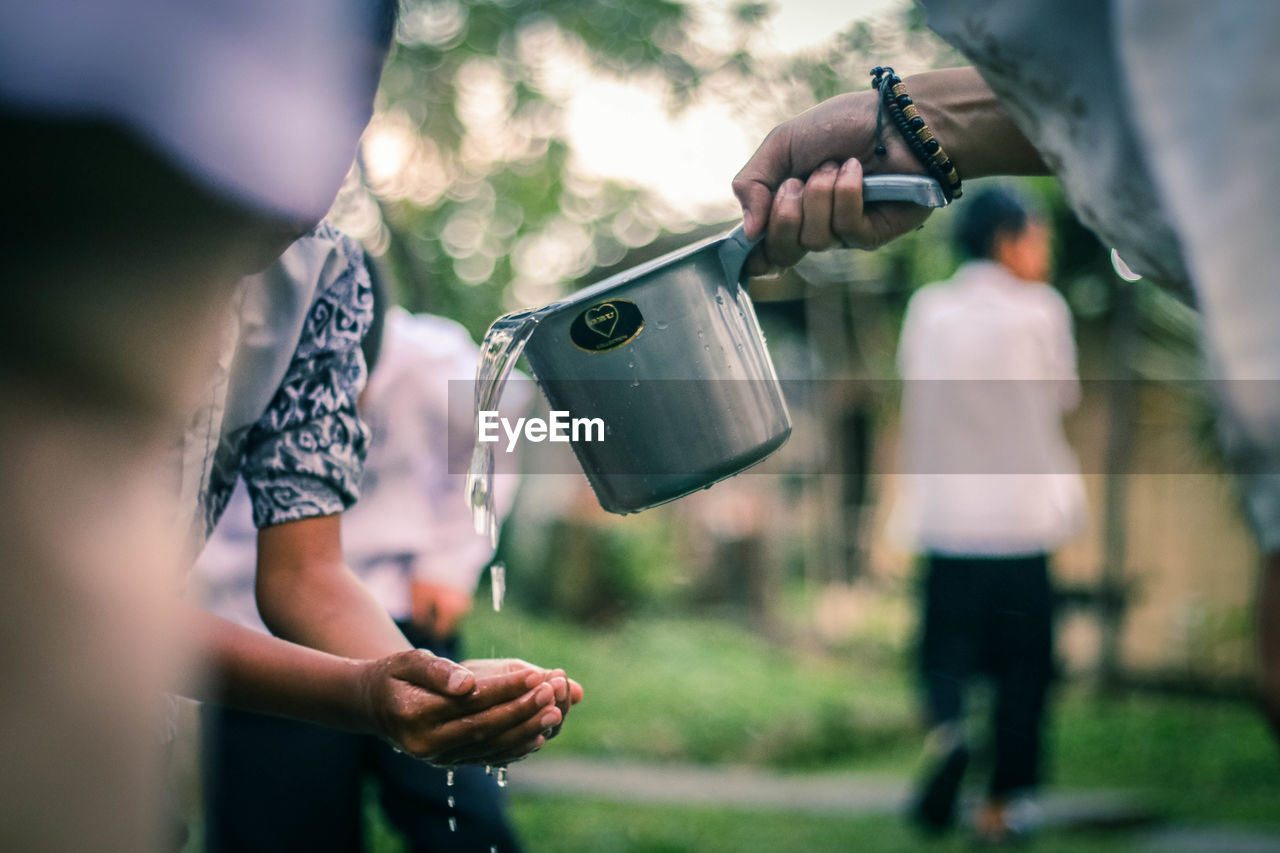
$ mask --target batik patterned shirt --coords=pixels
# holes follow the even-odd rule
[[[308,234],[297,241],[266,272],[246,278],[237,290],[223,346],[204,403],[194,415],[184,435],[180,507],[189,528],[193,556],[203,544],[222,513],[239,477],[244,479],[252,499],[254,524],[259,527],[341,512],[355,502],[368,436],[356,413],[356,400],[366,377],[360,344],[372,318],[372,295],[362,247],[324,222]]]

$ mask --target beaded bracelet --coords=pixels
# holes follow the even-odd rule
[[[894,122],[913,155],[940,185],[948,201],[962,196],[961,179],[953,163],[919,112],[908,93],[901,78],[895,74],[892,67],[885,66],[872,69],[873,86],[879,93],[876,129],[876,153],[882,155],[887,152],[883,144],[882,129],[883,114],[887,114]]]

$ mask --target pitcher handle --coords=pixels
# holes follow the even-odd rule
[[[945,207],[948,203],[942,188],[936,180],[925,176],[892,174],[868,176],[863,181],[864,202],[870,203],[894,201],[907,202],[930,208]],[[743,267],[749,254],[761,238],[751,241],[746,238],[744,228],[740,225],[724,237],[719,247],[719,255],[726,281],[735,281],[745,287],[746,283],[742,278]]]

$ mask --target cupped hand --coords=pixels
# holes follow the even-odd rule
[[[546,731],[558,729],[564,716],[558,704],[556,685],[549,683],[547,671],[526,665],[489,666],[476,661],[478,673],[420,649],[361,663],[360,683],[366,712],[376,732],[403,751],[440,767],[462,764],[507,764],[539,749],[547,739]]]
[[[837,246],[872,249],[919,226],[929,215],[929,209],[906,203],[863,204],[862,179],[864,174],[924,174],[924,169],[912,155],[892,122],[886,121],[881,134],[886,154],[876,154],[877,94],[871,90],[833,97],[774,129],[734,179],[732,188],[742,207],[745,231],[750,240],[763,235],[765,240],[748,261],[747,272],[754,275],[795,264],[805,253]]]
[[[509,658],[505,659],[486,659],[465,661],[463,665],[478,675],[500,675],[515,671],[534,671],[542,673],[545,682],[553,687],[556,707],[561,711],[562,717],[561,722],[549,728],[544,734],[548,739],[558,734],[564,719],[572,707],[582,700],[584,693],[580,684],[567,676],[563,669],[546,670],[519,659]]]

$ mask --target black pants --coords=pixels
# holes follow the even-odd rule
[[[446,785],[446,771],[396,752],[380,739],[289,720],[206,705],[203,710],[205,827],[207,853],[356,853],[364,849],[363,793],[366,780],[376,778],[384,811],[391,824],[404,835],[412,852],[451,851],[519,853],[520,847],[504,815],[500,788],[480,767],[457,768],[452,788]],[[435,644],[441,654],[452,657],[454,649]],[[449,818],[455,818],[456,831],[449,828]]]
[[[967,689],[974,675],[985,674],[992,678],[995,690],[993,729],[994,768],[989,791],[995,797],[1039,783],[1043,725],[1047,692],[1053,674],[1052,603],[1047,554],[1017,557],[957,557],[932,554],[927,557],[924,595],[923,632],[920,657],[921,677],[927,707],[933,726],[962,720]]]

